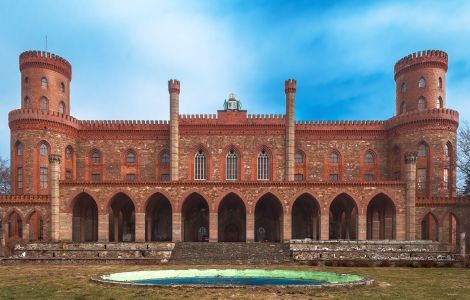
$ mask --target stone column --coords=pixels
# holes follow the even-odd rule
[[[171,180],[175,181],[179,179],[179,165],[178,167],[179,159],[179,101],[180,87],[180,83],[177,79],[173,79],[168,81],[168,88],[170,96],[170,155],[171,159],[170,166],[170,172]]]
[[[182,241],[181,218],[181,213],[173,213],[172,216],[172,241],[175,242],[180,242]]]
[[[49,157],[50,186],[49,193],[50,193],[51,213],[51,240],[56,242],[60,240],[60,196],[59,185],[61,169],[61,155],[51,154]]]
[[[406,230],[406,240],[416,240],[416,209],[415,205],[416,201],[416,170],[417,152],[406,152],[405,155],[405,174],[406,194],[405,198],[406,216],[405,226]]]
[[[209,215],[209,242],[217,242],[218,240],[218,213],[216,212],[210,212]]]
[[[329,210],[327,209],[325,209],[321,215],[320,218],[320,239],[323,240],[329,240]]]
[[[99,214],[98,217],[98,240],[101,242],[109,242],[109,214],[105,213],[107,214]]]
[[[290,242],[290,241],[292,238],[292,222],[291,224],[292,217],[290,213],[285,213],[283,219],[283,235],[282,237],[284,242]]]
[[[23,227],[22,237],[23,239],[24,240],[29,242],[31,238],[30,225],[29,223],[25,223]]]
[[[286,107],[286,114],[285,121],[286,133],[285,137],[286,141],[285,151],[285,181],[294,181],[294,168],[295,160],[294,162],[295,150],[295,102],[296,84],[296,80],[290,79],[285,81]]]
[[[360,240],[366,240],[367,238],[367,217],[362,211],[359,215],[358,213],[358,232],[357,239]]]
[[[255,240],[254,228],[255,226],[254,213],[248,213],[246,216],[246,241],[249,242],[254,242]]]
[[[460,251],[459,251],[461,256],[465,259],[466,257],[466,233],[464,232],[463,231],[460,235]]]
[[[135,241],[138,242],[144,242],[145,240],[145,213],[135,213]]]

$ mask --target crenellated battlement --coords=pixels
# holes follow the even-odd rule
[[[382,125],[386,122],[385,121],[377,120],[298,120],[300,121],[296,121],[296,125],[318,125],[322,126],[341,125],[348,125],[346,126],[355,125]]]
[[[25,194],[23,195],[0,195],[0,203],[5,204],[45,204],[49,203],[49,196],[47,195],[39,195]]]
[[[176,79],[170,79],[168,82],[168,89],[170,93],[180,93],[180,81]]]
[[[445,119],[458,123],[459,117],[459,113],[456,111],[451,109],[443,108],[438,109],[434,108],[435,109],[430,109],[422,111],[417,111],[419,110],[407,112],[396,116],[386,121],[387,130],[388,129],[404,124],[413,122],[417,122],[426,120]]]
[[[406,56],[401,59],[395,64],[394,69],[394,75],[395,81],[401,73],[408,70],[413,67],[420,65],[424,65],[443,68],[446,72],[448,67],[448,56],[446,52],[438,50],[428,50],[424,51],[419,51]]]
[[[43,51],[26,51],[20,54],[19,58],[20,72],[27,68],[44,68],[52,70],[60,73],[67,77],[70,81],[72,77],[72,67],[70,63],[65,59],[55,54],[49,52]]]
[[[287,79],[289,80],[285,80],[285,93],[295,93],[296,91],[296,80],[294,79]]]

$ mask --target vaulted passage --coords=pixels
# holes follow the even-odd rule
[[[367,239],[373,240],[394,239],[396,238],[396,211],[395,206],[393,202],[390,198],[383,194],[379,194],[372,199],[369,203],[367,210]]]
[[[183,240],[186,242],[207,242],[209,239],[209,208],[207,202],[200,194],[194,193],[187,197],[183,205],[182,210],[182,218]]]
[[[32,241],[42,241],[44,238],[44,222],[40,214],[36,211],[34,211],[31,215],[29,219],[29,239]]]
[[[268,193],[259,199],[256,205],[255,210],[255,240],[258,242],[280,242],[282,238],[281,234],[281,230],[283,222],[283,217],[282,206],[279,200],[272,194]]]
[[[135,210],[134,205],[130,198],[126,195],[122,193],[116,194],[111,201],[109,217],[109,240],[112,242],[133,242],[135,239]]]
[[[358,224],[357,211],[357,207],[355,202],[352,197],[348,195],[343,193],[334,199],[330,206],[329,217],[329,239],[340,239],[353,240],[357,239]]]
[[[83,194],[78,195],[74,203],[73,209],[72,232],[72,237],[73,241],[78,242],[83,242],[98,241],[98,212],[96,203],[92,197],[85,193],[81,193]]]
[[[246,211],[245,206],[242,200],[235,193],[230,193],[222,200],[219,206],[218,213],[218,242],[246,242]]]
[[[303,194],[294,202],[292,210],[292,239],[302,239],[309,238],[315,240],[319,239],[320,233],[320,212],[318,203],[314,197],[308,194]]]
[[[421,222],[421,239],[424,240],[428,240],[437,241],[439,240],[438,233],[438,223],[436,217],[431,213],[427,213],[424,217]]]
[[[157,194],[152,195],[148,202],[146,209],[145,222],[145,231],[146,241],[172,241],[172,210],[171,205],[168,199],[160,193],[155,193]]]

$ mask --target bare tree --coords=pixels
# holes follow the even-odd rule
[[[470,127],[468,122],[462,122],[459,128],[457,136],[457,169],[458,173],[457,178],[457,187],[459,194],[464,195],[470,195]]]
[[[10,170],[9,165],[7,160],[3,159],[0,156],[0,194],[10,194],[10,187],[11,189],[10,180]]]

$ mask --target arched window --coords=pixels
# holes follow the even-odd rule
[[[238,174],[238,158],[236,153],[234,149],[232,149],[227,153],[226,160],[226,179],[229,180],[237,180]]]
[[[424,143],[420,143],[418,147],[418,156],[421,157],[426,157],[427,155],[427,148],[425,144]]]
[[[406,103],[407,102],[403,101],[400,106],[400,112],[401,114],[406,112],[407,108],[406,107]]]
[[[65,112],[65,104],[62,100],[59,104],[59,106],[58,110],[60,114],[64,114]]]
[[[169,165],[170,163],[170,152],[169,154],[168,150],[164,150],[161,154],[160,159],[160,164],[163,165]]]
[[[258,154],[257,163],[257,169],[258,171],[257,176],[258,180],[269,180],[269,155],[265,148]]]
[[[369,152],[366,152],[364,159],[365,157],[365,163],[368,164],[374,164],[375,162],[374,156],[372,152],[371,151],[367,151]]]
[[[39,151],[41,156],[47,156],[48,154],[48,145],[46,143],[42,142],[39,147]]]
[[[40,102],[40,109],[44,111],[50,110],[49,109],[49,103],[47,98],[45,97],[41,97]]]
[[[426,102],[424,97],[420,97],[418,101],[418,109],[421,111],[426,109]]]
[[[442,79],[440,76],[438,79],[438,88],[442,88]]]
[[[28,96],[27,95],[24,99],[24,108],[26,109],[30,109],[31,107],[31,102]]]
[[[426,84],[425,78],[423,77],[422,76],[419,80],[418,84],[419,88],[425,88]]]
[[[437,108],[443,108],[443,102],[442,97],[439,96],[437,100]]]
[[[301,151],[297,151],[295,154],[295,163],[298,164],[302,164],[304,161],[304,156],[302,152]]]
[[[404,93],[406,92],[406,84],[404,81],[401,85],[401,92]]]
[[[330,155],[330,163],[333,164],[338,164],[339,162],[339,154],[335,151],[333,151]]]
[[[68,146],[65,150],[65,156],[66,160],[71,160],[72,158],[72,150],[70,146]]]
[[[29,77],[25,77],[24,80],[24,84],[27,85],[29,84]]]
[[[445,144],[444,147],[444,153],[445,157],[449,158],[450,156],[450,148],[449,144]]]
[[[131,150],[127,152],[126,160],[127,164],[134,164],[136,161],[136,153],[133,151]]]
[[[99,150],[95,149],[93,149],[91,155],[91,159],[93,164],[100,164],[101,162],[101,154]]]
[[[46,77],[42,77],[41,80],[41,86],[43,89],[47,89],[48,85],[48,81],[47,81]]]
[[[65,85],[62,81],[60,84],[60,92],[63,93],[65,92]]]
[[[24,151],[23,145],[22,143],[18,141],[16,147],[16,154],[20,156],[21,155],[23,155],[23,149]]]
[[[199,149],[196,154],[194,160],[194,179],[197,180],[205,180],[206,178],[206,156],[202,149]]]

